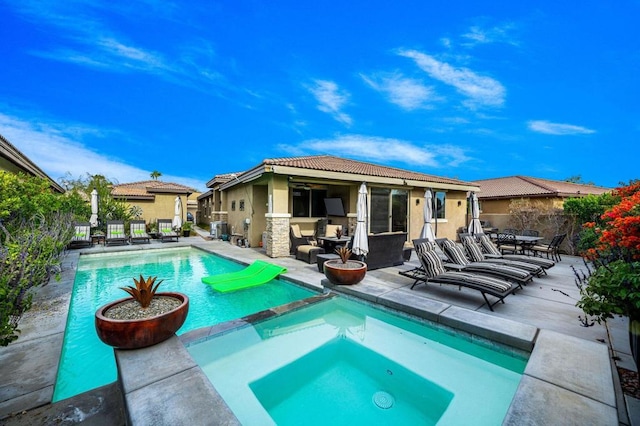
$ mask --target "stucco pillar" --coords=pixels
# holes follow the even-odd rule
[[[290,243],[289,238],[290,214],[286,213],[268,213],[265,215],[266,223],[266,255],[273,258],[278,257],[284,257],[289,256],[289,247]]]

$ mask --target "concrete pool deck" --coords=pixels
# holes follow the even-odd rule
[[[609,321],[608,326],[581,327],[578,321],[579,310],[574,306],[578,292],[573,282],[573,273],[569,266],[582,264],[578,258],[563,255],[563,260],[545,277],[539,278],[495,308],[495,312],[488,311],[479,292],[448,286],[416,286],[415,290],[409,290],[412,281],[398,274],[399,269],[409,269],[415,260],[404,266],[370,271],[362,284],[340,290],[394,309],[406,310],[411,314],[499,341],[521,348],[535,347],[505,424],[539,424],[543,423],[588,424],[640,424],[639,401],[622,393],[617,374],[611,374],[616,365],[631,370],[635,370],[629,351],[625,320]],[[241,248],[222,241],[206,241],[199,237],[181,238],[180,243],[154,243],[146,245],[115,247],[95,246],[91,248],[71,251],[66,258],[61,280],[40,288],[36,296],[33,309],[25,315],[20,324],[23,333],[18,341],[0,350],[0,419],[8,425],[45,424],[73,424],[85,421],[92,424],[125,424],[127,416],[135,424],[145,424],[144,417],[131,416],[131,407],[124,409],[120,387],[112,385],[50,405],[66,320],[67,309],[79,254],[193,245],[245,263],[266,258],[262,250]],[[270,259],[288,268],[287,277],[321,290],[324,277],[316,267],[291,258]],[[193,366],[184,367],[190,363],[175,362],[173,367],[183,367],[193,374]],[[202,382],[204,388],[212,386]],[[159,381],[145,384],[151,386]]]

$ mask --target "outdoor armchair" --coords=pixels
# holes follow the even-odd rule
[[[551,256],[554,261],[562,261],[559,251],[560,246],[566,237],[566,233],[556,235],[552,238],[551,242],[547,244],[537,244],[529,248],[536,256],[540,256],[540,253],[546,253],[547,259]]]

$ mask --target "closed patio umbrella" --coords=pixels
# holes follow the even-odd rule
[[[433,215],[433,199],[431,190],[427,189],[425,192],[425,196],[423,212],[424,218],[424,224],[419,238],[427,239],[433,242],[435,241],[435,235],[431,223]]]
[[[366,257],[369,251],[367,232],[367,216],[368,212],[367,201],[367,190],[366,183],[362,183],[358,191],[357,206],[357,220],[353,240],[352,252],[357,256],[362,257],[360,258]]]
[[[470,196],[470,201],[472,218],[468,228],[468,232],[472,235],[484,234],[479,218],[479,206],[478,199],[476,194],[472,192]]]
[[[97,227],[98,225],[98,193],[96,189],[94,188],[91,193],[91,213],[92,213],[89,221],[91,225],[91,227]]]
[[[178,195],[175,200],[175,206],[174,211],[175,215],[172,222],[172,226],[175,228],[181,228],[182,224],[182,217],[181,219],[182,204],[181,199]]]

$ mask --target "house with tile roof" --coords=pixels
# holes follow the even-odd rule
[[[219,190],[220,185],[229,181],[241,173],[229,173],[217,175],[205,184],[210,189],[197,197],[197,210],[198,214],[196,220],[197,224],[205,225],[213,222],[222,221],[226,221],[227,217],[227,210],[222,208],[222,198],[223,192]]]
[[[199,210],[203,210],[208,201],[210,208],[209,216],[227,223],[229,232],[246,238],[251,246],[260,245],[264,233],[267,256],[276,257],[289,255],[289,229],[291,224],[298,224],[303,233],[314,233],[320,219],[340,225],[351,235],[355,228],[358,189],[363,182],[367,184],[369,212],[368,221],[369,233],[404,231],[408,233],[407,240],[418,238],[424,222],[423,215],[424,194],[426,189],[432,189],[438,202],[437,215],[437,233],[439,237],[455,237],[457,228],[465,225],[467,192],[480,190],[474,183],[327,155],[310,156],[265,159],[258,165],[241,173],[216,176],[206,184],[211,190],[199,197]]]
[[[197,202],[196,198],[199,194],[192,188],[180,184],[155,180],[149,180],[137,182],[120,184],[112,186],[111,195],[115,198],[125,201],[130,206],[138,206],[142,211],[141,219],[144,219],[148,224],[157,222],[157,219],[173,219],[175,208],[175,198],[180,197],[183,206],[182,217],[185,222],[187,212],[191,212],[195,217],[197,213]],[[191,199],[188,198],[193,195]]]
[[[27,175],[39,177],[49,181],[51,189],[62,194],[66,191],[60,185],[43,171],[25,155],[8,141],[8,140],[0,134],[0,170],[2,170],[13,173],[23,173]]]
[[[599,195],[611,191],[611,189],[597,186],[523,176],[511,176],[505,177],[472,181],[481,189],[477,194],[481,209],[480,219],[490,222],[492,226],[501,229],[509,227],[509,213],[511,202],[515,200],[529,200],[547,208],[562,209],[566,199],[570,198],[583,197],[589,195]]]

